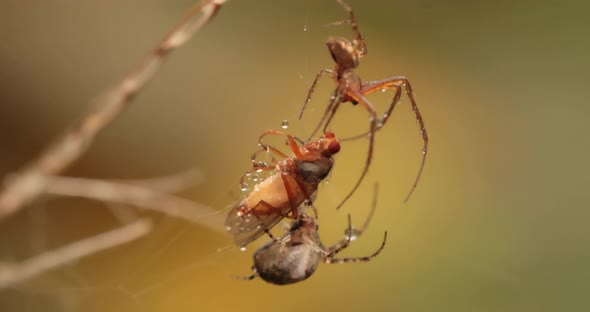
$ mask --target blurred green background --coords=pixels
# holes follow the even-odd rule
[[[296,285],[279,287],[257,281],[234,280],[233,275],[249,275],[254,246],[241,253],[228,235],[155,214],[156,230],[141,241],[87,258],[0,293],[1,311],[259,311],[263,310],[416,311],[589,311],[590,215],[588,204],[589,109],[585,87],[590,69],[589,3],[584,1],[350,1],[370,51],[356,71],[367,81],[405,74],[412,82],[432,144],[422,180],[408,204],[402,202],[418,170],[422,142],[406,96],[376,140],[375,159],[365,184],[341,211],[334,208],[358,178],[365,158],[366,141],[344,142],[329,182],[321,186],[318,201],[322,239],[328,245],[342,237],[348,212],[359,225],[370,208],[373,180],[381,183],[377,213],[367,232],[341,255],[365,256],[377,249],[384,229],[391,235],[384,252],[371,263],[320,266],[312,278]],[[224,6],[214,21],[167,61],[162,71],[125,114],[101,134],[93,148],[66,174],[99,178],[148,178],[201,167],[207,180],[182,195],[221,211],[239,197],[238,178],[247,167],[259,133],[268,128],[279,128],[282,120],[290,120],[290,133],[306,138],[323,110],[334,83],[323,80],[302,123],[295,119],[318,69],[334,67],[324,42],[329,35],[351,36],[348,26],[324,27],[328,23],[348,18],[336,1],[230,1]],[[121,77],[179,18],[192,1],[3,1],[0,5],[0,173],[5,175],[19,168],[85,109],[89,99]],[[119,223],[105,204],[75,199],[42,199],[0,225],[0,254],[2,261],[16,261],[114,227]],[[342,137],[360,132],[368,126],[363,109],[345,105],[330,128]],[[394,94],[390,92],[369,97],[381,112]]]

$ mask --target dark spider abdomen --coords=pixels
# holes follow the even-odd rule
[[[319,254],[304,243],[298,243],[294,244],[287,242],[283,244],[275,242],[271,242],[257,251],[254,256],[254,266],[258,276],[267,282],[278,285],[286,285],[298,282],[306,279],[315,272],[321,258]]]

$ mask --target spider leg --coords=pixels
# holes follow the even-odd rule
[[[419,125],[421,134],[423,139],[422,160],[418,174],[409,192],[404,200],[406,203],[414,191],[419,181],[424,168],[428,149],[428,137],[424,122],[415,100],[410,82],[403,76],[396,76],[382,80],[363,83],[361,93],[364,95],[371,93],[377,90],[396,88],[396,94],[386,113],[384,114],[383,119],[378,128],[381,128],[385,123],[391,114],[393,110],[399,101],[401,88],[405,86],[406,92],[412,104],[412,109],[415,113],[416,119]]]
[[[276,238],[274,236],[270,231],[267,226],[265,226],[260,218],[256,215],[255,216],[259,223],[259,227],[263,229],[266,234],[271,238],[273,242],[279,242],[281,241]],[[268,205],[265,201],[264,203]]]
[[[315,219],[317,223],[318,220],[318,215],[319,217],[317,209],[313,204],[311,201],[312,200],[307,200],[310,202],[306,203],[306,205],[307,207],[312,209],[314,215],[314,219]]]
[[[319,130],[321,126],[326,120],[327,117],[329,121],[325,123],[324,132],[336,111],[341,101],[340,102],[342,92],[340,88],[337,88],[332,94],[330,100],[329,105],[327,106],[322,118],[308,139],[308,141],[312,139]]]
[[[232,276],[234,279],[249,280],[247,281],[255,279],[258,275],[258,273],[253,265],[252,269],[254,273],[252,275],[248,276]]]
[[[333,71],[329,69],[322,69],[316,76],[308,92],[306,99],[302,108],[299,115],[299,117],[300,121],[302,117],[305,110],[307,106],[311,100],[312,93],[313,93],[316,86],[323,75],[328,74],[333,75]]]
[[[323,130],[324,134],[325,133],[327,129],[337,110],[342,102],[341,99],[341,95],[343,92],[339,86],[335,91],[334,94],[336,95],[337,101],[332,107],[326,121],[325,122]],[[322,121],[326,118],[323,118],[322,120]]]
[[[375,132],[377,128],[377,122],[376,113],[373,107],[367,99],[360,92],[353,89],[348,89],[350,90],[346,90],[346,94],[363,107],[369,112],[370,116],[370,126],[369,145],[366,162],[363,171],[356,184],[353,188],[340,204],[337,207],[338,210],[352,195],[358,188],[366,175],[368,171],[372,158],[374,146],[374,142]]]
[[[401,88],[400,88],[396,86],[393,87],[396,87],[396,92],[392,101],[392,102],[388,108],[388,109],[378,121],[376,131],[380,130],[384,125],[390,116],[393,109],[399,102],[399,100],[401,96]],[[343,138],[340,139],[340,141],[350,141],[358,139],[365,137],[369,134],[370,134],[370,130],[365,132],[354,136]],[[386,87],[382,89],[388,89],[390,88]],[[369,92],[367,93],[362,93],[365,94],[371,93]],[[363,92],[362,90],[361,93]]]
[[[350,242],[354,240],[364,233],[370,222],[371,221],[377,206],[378,189],[378,185],[379,184],[375,183],[374,188],[374,193],[373,200],[370,212],[360,229],[355,229],[351,226],[349,214],[349,225],[345,231],[346,238],[343,239],[331,246],[326,250],[327,254],[333,256],[350,244]]]
[[[356,47],[361,49],[359,49],[361,53],[360,55],[361,57],[367,54],[368,50],[366,44],[362,35],[359,30],[358,25],[354,17],[354,15],[351,7],[342,0],[337,0],[338,3],[349,13],[350,19],[350,23],[352,28],[353,34],[355,37]]]
[[[366,219],[361,228],[355,231],[354,235],[358,237],[358,236],[362,235],[368,226],[373,217],[376,210],[379,188],[378,183],[375,183],[374,186],[373,199],[371,209],[369,212],[369,214]],[[352,232],[351,234],[348,235],[352,235]]]
[[[300,145],[304,145],[305,143],[303,140],[297,137],[293,137]]]
[[[351,217],[349,213],[348,216],[348,225],[346,233],[347,232],[348,233],[346,239],[344,239],[336,243],[330,247],[325,251],[324,258],[329,259],[327,258],[332,258],[337,254],[349,246],[352,239],[351,233],[352,233]]]
[[[382,243],[378,250],[371,255],[363,257],[343,258],[324,257],[324,262],[330,264],[339,264],[353,262],[366,262],[370,261],[378,255],[384,248],[386,243],[387,237],[387,231],[385,231],[384,236],[383,242]]]

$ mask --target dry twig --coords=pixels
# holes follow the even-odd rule
[[[17,173],[8,181],[0,194],[0,220],[14,213],[33,200],[46,189],[50,180],[49,176],[58,175],[82,155],[90,146],[98,132],[108,125],[130,105],[132,98],[152,79],[167,55],[187,41],[195,33],[214,17],[225,0],[202,0],[191,8],[185,16],[125,78],[113,87],[109,89],[90,102],[89,110],[41,153],[39,157]]]
[[[125,226],[84,239],[80,240],[59,248],[46,252],[17,264],[9,263],[0,263],[0,290],[12,286],[30,279],[42,273],[69,263],[86,256],[92,255],[98,252],[133,241],[147,234],[151,229],[151,223],[147,220],[138,220]]]
[[[106,180],[114,182],[134,185],[159,191],[165,193],[171,193],[169,194],[180,192],[192,187],[203,184],[205,180],[202,170],[195,168],[185,171],[160,177],[141,179],[124,179]]]
[[[66,196],[83,197],[106,202],[111,202],[132,205],[142,209],[147,209],[159,212],[167,215],[185,220],[208,228],[218,232],[224,232],[223,226],[223,216],[218,211],[190,200],[168,194],[140,186],[101,180],[82,178],[58,177],[48,177],[48,182],[46,190],[50,194]]]

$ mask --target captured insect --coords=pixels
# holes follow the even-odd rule
[[[253,166],[242,177],[240,182],[243,186],[245,176],[252,173],[264,171],[275,171],[269,177],[255,185],[251,192],[231,208],[226,219],[226,229],[233,234],[236,245],[243,247],[262,235],[285,217],[295,219],[299,217],[298,208],[306,201],[311,202],[312,195],[317,189],[319,184],[330,172],[334,163],[332,156],[340,151],[340,143],[333,133],[327,132],[317,139],[299,146],[294,137],[284,132],[273,130],[267,130],[258,138],[261,149],[252,156]],[[280,135],[285,136],[293,154],[289,156],[275,148],[262,142],[263,138],[268,135]],[[271,158],[269,163],[255,161],[257,155],[263,152],[278,156],[281,160]]]
[[[330,102],[321,120],[313,132],[312,138],[317,132],[323,123],[325,132],[340,103],[350,102],[354,105],[360,104],[370,113],[370,128],[368,132],[348,139],[355,139],[369,135],[369,149],[365,166],[357,183],[337,208],[341,207],[347,199],[349,199],[358,187],[367,173],[371,162],[374,145],[374,135],[387,121],[395,107],[399,102],[401,95],[401,91],[404,87],[412,105],[422,136],[424,143],[422,151],[423,156],[419,171],[412,187],[404,201],[407,201],[415,189],[421,176],[425,163],[427,154],[428,138],[423,119],[415,101],[411,85],[407,78],[403,76],[396,76],[381,80],[373,81],[362,81],[354,71],[359,64],[359,60],[367,54],[367,47],[363,37],[360,32],[352,10],[343,0],[336,0],[349,14],[350,20],[343,22],[334,23],[331,25],[350,24],[355,38],[351,40],[343,37],[328,37],[327,45],[331,55],[336,64],[334,70],[322,69],[317,75],[309,90],[298,119],[301,119],[308,103],[311,101],[311,96],[317,84],[323,75],[330,75],[337,86],[331,97]],[[364,96],[378,90],[384,91],[395,87],[396,92],[392,101],[387,110],[378,122],[374,107]]]
[[[346,238],[325,249],[319,237],[317,219],[302,212],[297,220],[293,221],[288,233],[278,239],[271,236],[273,240],[256,251],[253,257],[254,263],[252,268],[254,274],[243,279],[251,280],[258,276],[265,281],[277,285],[287,285],[302,281],[310,277],[316,270],[320,261],[331,264],[338,264],[352,262],[368,262],[377,256],[384,248],[387,238],[387,231],[385,231],[382,243],[378,250],[369,256],[350,258],[336,258],[335,256],[349,246],[351,242],[364,232],[374,214],[376,204],[377,188],[375,188],[375,194],[372,208],[363,226],[359,230],[352,229],[350,213],[348,217],[348,226],[346,232]]]

